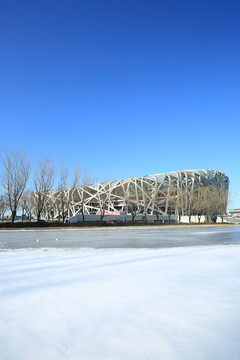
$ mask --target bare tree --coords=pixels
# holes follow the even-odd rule
[[[108,195],[109,185],[105,186],[107,185],[103,186],[102,184],[99,185],[98,194],[98,200],[100,212],[100,221],[102,222],[105,215],[105,214],[107,207],[108,199],[109,201]]]
[[[133,223],[137,213],[137,205],[131,198],[127,196],[126,198],[125,196],[125,202],[127,206],[127,212],[130,212],[131,214],[132,219],[131,220]]]
[[[3,171],[1,177],[1,182],[4,192],[8,199],[9,208],[11,212],[12,223],[15,221],[16,215],[20,200],[25,189],[29,178],[30,170],[30,163],[26,153],[21,151],[12,152],[8,151],[1,155],[0,160],[3,166]]]
[[[65,199],[66,216],[67,214],[69,218],[70,214],[71,216],[71,207],[74,202],[75,193],[76,189],[79,185],[80,180],[81,176],[81,172],[79,167],[77,165],[74,169],[72,178],[71,185],[67,191]],[[77,195],[78,197],[78,194]]]
[[[193,211],[194,192],[191,188],[191,190],[187,189],[189,190],[186,190],[185,195],[186,211],[186,215],[187,215],[189,219],[189,223],[191,223],[191,221],[194,209]]]
[[[178,216],[178,221],[180,224],[181,220],[181,216],[184,215],[184,208],[186,199],[185,194],[185,189],[181,188],[180,187],[177,191],[176,197],[175,200],[175,206],[177,210]]]
[[[157,221],[159,221],[160,209],[159,204],[160,206],[159,202],[160,202],[159,200],[160,196],[159,191],[159,183],[155,182],[154,190],[153,191],[152,195],[152,199],[154,206],[154,215],[156,215],[157,219]]]
[[[33,200],[34,210],[37,217],[37,221],[39,221],[42,214],[45,209],[46,204],[49,191],[51,190],[54,182],[54,164],[50,159],[43,156],[39,161],[39,162],[35,171],[35,172],[33,180],[35,190],[33,196]]]
[[[143,212],[145,216],[145,221],[147,224],[148,218],[147,219],[149,209],[148,211],[150,205],[153,200],[153,196],[151,192],[151,184],[144,182],[143,181],[141,195],[143,208]]]
[[[2,195],[1,193],[0,198],[0,216],[3,222],[4,216],[9,207],[8,200],[8,199],[6,195]]]
[[[88,186],[89,185],[93,183],[95,179],[90,176],[89,174],[85,173],[84,173],[81,178],[81,185],[82,189],[81,198],[81,206],[82,220],[84,223],[85,219],[85,207],[86,199],[87,199],[89,195],[89,191]]]
[[[72,188],[77,188],[75,187],[79,186],[79,184],[81,176],[81,171],[79,167],[80,166],[76,166],[74,169],[73,174],[72,184]]]
[[[211,188],[210,197],[211,204],[212,220],[215,222],[217,218],[217,216],[220,216],[223,223],[223,219],[224,213],[226,210],[229,198],[228,195],[228,189],[223,189],[212,186]]]
[[[60,178],[58,187],[58,191],[56,195],[56,206],[57,206],[59,221],[61,216],[62,217],[62,221],[65,222],[66,218],[70,211],[71,207],[71,202],[73,198],[74,194],[74,191],[79,184],[79,183],[81,176],[81,172],[78,166],[76,166],[74,170],[73,175],[72,181],[69,181],[69,170],[67,167],[61,166],[60,173]],[[69,185],[70,182],[70,187]]]
[[[81,175],[81,186],[86,186],[94,183],[95,182],[96,182],[95,178],[93,177],[89,174],[85,172]]]
[[[201,216],[204,214],[205,198],[204,193],[204,189],[202,188],[198,188],[193,194],[192,207],[193,213],[198,216],[198,220],[199,224],[201,220]]]
[[[56,205],[58,210],[58,213],[59,221],[62,215],[62,221],[65,222],[65,218],[66,218],[69,206],[69,195],[68,197],[66,193],[67,191],[67,186],[69,174],[69,172],[68,168],[61,166],[60,173],[60,178],[58,188],[58,201],[56,201]]]
[[[223,222],[223,215],[227,205],[228,197],[228,189],[222,189],[213,185],[211,185],[206,187],[202,187],[198,189],[194,192],[193,201],[193,206],[192,204],[193,211],[198,217],[198,221],[200,222],[201,215],[205,215],[207,222],[211,221],[216,222],[217,216],[221,216]]]
[[[26,216],[30,222],[32,218],[33,205],[32,207],[33,201],[33,193],[30,189],[26,189],[28,190],[25,190],[21,198],[20,204],[22,208],[22,221]]]

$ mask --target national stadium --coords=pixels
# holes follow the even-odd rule
[[[177,171],[117,180],[83,186],[79,186],[72,188],[67,188],[62,191],[58,190],[49,191],[45,211],[45,218],[61,219],[63,211],[63,204],[66,217],[71,221],[87,221],[110,220],[115,221],[122,219],[126,221],[131,219],[140,221],[145,219],[157,221],[180,221],[181,216],[205,215],[214,216],[221,215],[226,210],[229,184],[229,180],[226,174],[218,170],[206,169],[200,169],[196,170],[191,170]]]

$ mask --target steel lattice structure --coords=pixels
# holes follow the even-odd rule
[[[45,211],[45,217],[49,216],[49,210],[54,218],[61,216],[61,202],[64,203],[68,218],[81,214],[100,214],[104,212],[105,215],[121,214],[124,210],[127,214],[134,210],[135,212],[159,215],[178,215],[180,211],[182,215],[186,214],[189,208],[191,196],[199,189],[205,188],[211,186],[218,189],[220,195],[228,193],[229,181],[227,175],[220,171],[208,169],[202,169],[200,170],[189,170],[164,173],[124,179],[73,188],[67,188],[63,190],[54,190],[48,193],[47,205]],[[185,194],[184,201],[182,195]]]

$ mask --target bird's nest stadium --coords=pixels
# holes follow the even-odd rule
[[[67,188],[62,191],[56,190],[49,192],[45,212],[45,217],[61,218],[63,212],[61,204],[65,203],[64,207],[67,212],[66,216],[70,219],[77,216],[83,220],[90,215],[99,216],[102,220],[103,216],[111,215],[132,216],[132,218],[138,214],[158,218],[171,216],[176,218],[181,215],[197,214],[201,213],[206,214],[207,210],[213,202],[216,209],[211,212],[220,213],[226,209],[229,184],[229,180],[226,174],[220,171],[209,169],[200,169],[198,170],[188,170],[171,172],[124,179],[90,185]]]

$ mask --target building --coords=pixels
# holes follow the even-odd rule
[[[83,221],[85,216],[94,215],[91,219],[98,219],[102,220],[103,216],[117,215],[121,217],[128,215],[134,219],[139,213],[144,217],[152,216],[155,219],[172,219],[176,220],[183,216],[198,215],[203,214],[213,216],[221,214],[226,210],[229,183],[229,179],[223,172],[209,169],[202,169],[198,170],[189,170],[149,175],[140,177],[123,179],[107,182],[72,188],[67,188],[63,190],[54,190],[48,193],[47,205],[45,211],[45,218],[55,218],[68,217],[69,219],[78,215],[82,215]]]
[[[233,218],[240,218],[240,210],[238,207],[237,209],[229,210],[229,212]]]

